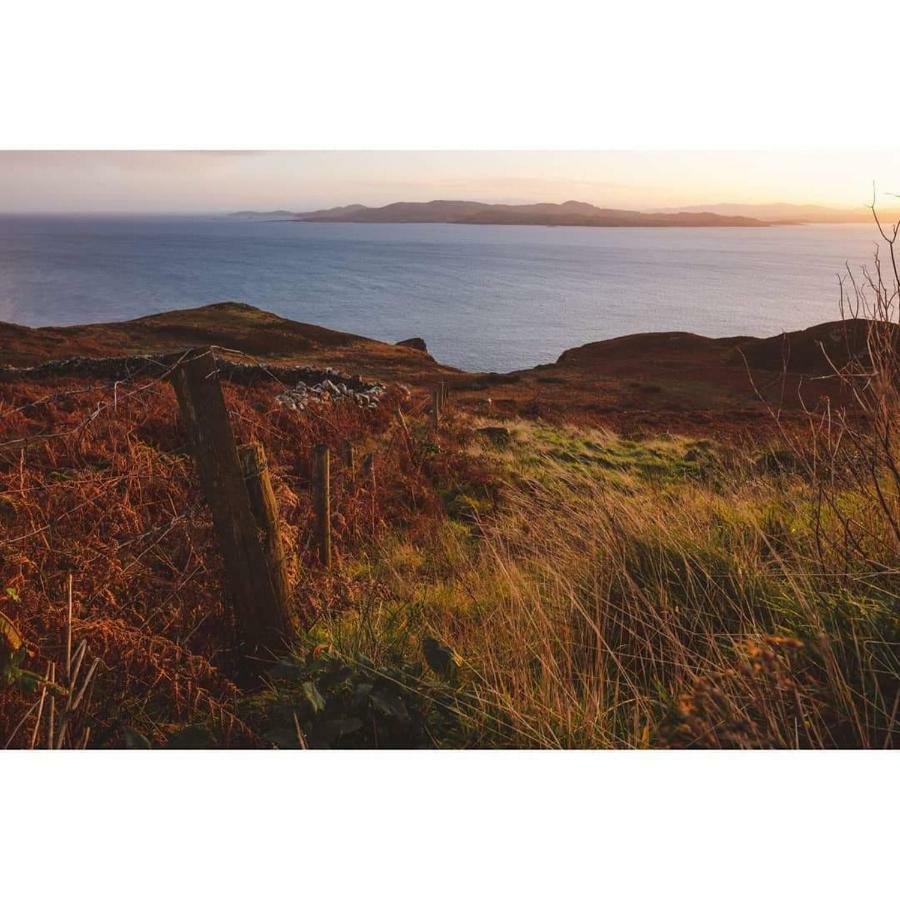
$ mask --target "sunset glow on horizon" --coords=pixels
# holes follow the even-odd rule
[[[861,208],[871,203],[874,182],[880,206],[896,206],[900,187],[900,151],[782,151],[762,152],[638,151],[557,152],[535,151],[271,151],[0,151],[0,213],[127,213],[221,213],[244,209],[284,209],[300,211],[354,203],[378,206],[394,202],[460,199],[499,203],[586,201],[605,208],[648,209],[723,203],[789,203]]]

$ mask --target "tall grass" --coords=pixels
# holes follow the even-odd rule
[[[900,674],[896,604],[900,584],[894,575],[861,567],[833,573],[822,566],[816,548],[814,496],[803,476],[751,475],[750,461],[737,460],[685,477],[682,460],[696,457],[694,449],[674,442],[652,475],[628,469],[628,455],[612,435],[589,438],[599,452],[619,447],[622,465],[612,474],[605,465],[562,463],[525,441],[504,456],[512,465],[502,514],[471,529],[448,526],[432,546],[418,551],[404,544],[383,545],[375,568],[384,598],[335,625],[329,636],[348,653],[375,653],[434,634],[463,658],[459,711],[475,745],[530,747],[887,747],[896,741]],[[528,474],[516,469],[515,459],[529,459]]]

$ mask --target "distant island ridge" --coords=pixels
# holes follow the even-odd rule
[[[469,224],[611,227],[766,227],[772,225],[872,222],[870,209],[837,209],[820,206],[782,203],[766,204],[721,204],[642,211],[602,208],[586,202],[575,201],[513,205],[451,200],[437,200],[426,202],[399,202],[377,207],[355,204],[308,212],[295,213],[287,210],[261,211],[246,210],[232,213],[231,217],[253,220],[325,223]]]

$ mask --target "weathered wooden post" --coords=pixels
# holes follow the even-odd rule
[[[222,553],[229,593],[241,639],[241,653],[245,661],[280,651],[290,634],[291,621],[285,597],[281,593],[257,533],[257,529],[217,371],[216,363],[211,348],[193,350],[173,371],[172,380],[189,443],[203,491],[212,514],[213,522]]]
[[[446,381],[440,382],[441,396],[441,404],[442,410],[448,399],[448,385]]]
[[[290,593],[290,584],[285,547],[280,531],[277,504],[269,472],[267,460],[263,446],[257,442],[239,447],[239,454],[252,512],[262,536],[263,549],[268,560],[275,588],[286,615],[291,615],[289,599]]]
[[[432,430],[437,430],[440,423],[440,388],[433,388],[431,394],[430,422]]]
[[[319,444],[315,449],[313,480],[313,496],[316,519],[316,541],[319,560],[322,566],[327,569],[331,569],[331,525],[330,502],[330,452],[328,446]]]
[[[342,464],[352,477],[355,473],[354,446],[350,440],[344,440],[341,445],[341,452]]]

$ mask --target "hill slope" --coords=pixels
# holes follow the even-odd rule
[[[75,356],[98,357],[172,352],[187,347],[213,344],[257,357],[286,363],[311,364],[322,362],[339,368],[364,369],[376,377],[407,379],[437,371],[441,369],[429,355],[413,349],[286,319],[244,303],[224,302],[191,309],[175,310],[127,321],[60,327],[31,328],[0,322],[0,365],[28,366],[53,359]]]
[[[812,405],[824,398],[839,401],[839,388],[830,363],[840,367],[851,358],[865,353],[867,325],[864,321],[827,323],[767,338],[741,336],[714,338],[683,332],[633,334],[592,343],[565,351],[556,362],[505,375],[474,376],[460,382],[472,399],[490,397],[493,410],[561,422],[603,423],[624,430],[749,433],[771,425],[771,413],[761,398],[788,414],[799,414],[802,401]]]
[[[478,410],[491,409],[494,413],[658,430],[702,431],[723,428],[737,431],[768,422],[769,415],[759,395],[788,410],[798,410],[800,393],[810,404],[825,396],[836,399],[830,361],[839,366],[865,350],[866,322],[828,323],[768,338],[740,337],[711,338],[683,332],[632,334],[565,350],[557,362],[507,374],[463,372],[440,364],[422,351],[297,322],[239,303],[220,303],[193,309],[171,311],[125,322],[36,329],[0,323],[0,365],[25,366],[72,356],[101,357],[170,352],[211,343],[271,363],[335,367],[364,377],[428,387],[445,380],[453,390],[456,403]]]

